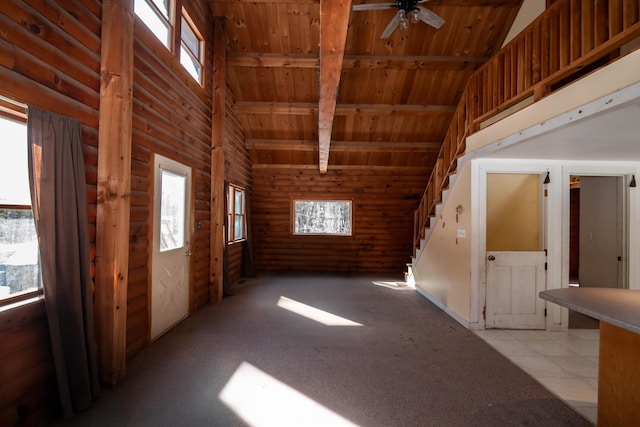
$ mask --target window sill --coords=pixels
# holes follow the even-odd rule
[[[44,300],[44,296],[42,290],[30,292],[12,297],[10,297],[0,301],[0,313],[21,307],[39,302]]]

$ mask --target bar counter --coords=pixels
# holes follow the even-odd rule
[[[586,287],[554,289],[540,292],[540,298],[600,320],[599,372],[598,377],[598,426],[640,426],[640,291],[614,288],[601,288]]]

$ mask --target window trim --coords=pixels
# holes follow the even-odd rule
[[[306,236],[346,238],[354,238],[354,199],[318,198],[313,199],[303,198],[291,198],[291,205],[290,213],[291,235],[294,236]],[[295,224],[296,212],[295,210],[296,202],[348,202],[350,206],[350,234],[321,233],[297,233],[295,230]]]
[[[226,237],[229,244],[239,243],[244,241],[247,239],[246,208],[246,189],[234,184],[229,184],[227,194],[227,230]],[[236,192],[241,192],[243,195],[243,214],[235,214],[235,196]],[[243,229],[242,237],[237,239],[235,237],[235,220],[237,216],[241,216]]]

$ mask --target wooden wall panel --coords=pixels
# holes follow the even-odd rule
[[[233,95],[227,86],[226,101],[226,123],[224,137],[225,173],[225,181],[243,188],[249,193],[251,192],[252,180],[252,162],[244,143],[245,139],[239,119],[233,108],[234,102]],[[242,276],[242,254],[244,245],[249,244],[246,242],[241,242],[232,244],[227,246],[227,259],[228,277],[231,284],[237,282]]]
[[[78,119],[82,124],[83,151],[85,164],[90,240],[92,257],[91,274],[94,275],[97,161],[100,51],[101,6],[98,0],[68,0],[56,2],[5,0],[0,3],[0,95],[24,104],[33,106]],[[59,411],[57,391],[46,318],[44,314],[44,303],[40,302],[4,311],[0,315],[0,425],[34,425],[45,424]]]
[[[48,329],[43,300],[12,310],[0,313],[0,380],[0,425],[6,426],[44,423],[52,419],[58,409],[58,398]]]
[[[317,169],[280,169],[254,168],[252,220],[255,264],[258,271],[321,271],[344,272],[382,272],[401,274],[412,252],[413,212],[416,208],[428,177],[426,173],[419,170],[402,171],[395,168],[374,169],[366,168],[331,169],[324,175],[320,175]],[[292,198],[353,199],[353,237],[318,236],[293,236],[291,230],[291,202]]]
[[[134,98],[133,117],[131,214],[128,303],[127,310],[127,358],[149,344],[152,234],[153,178],[153,158],[156,153],[173,159],[191,167],[193,176],[194,216],[192,223],[192,260],[193,266],[191,311],[195,311],[208,302],[209,231],[211,127],[211,63],[213,57],[210,49],[212,37],[210,16],[202,12],[200,3],[183,1],[184,6],[202,32],[206,42],[205,73],[205,83],[202,87],[183,68],[179,62],[155,37],[140,20],[136,18],[134,42]]]

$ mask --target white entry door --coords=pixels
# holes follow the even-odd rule
[[[152,278],[151,303],[151,340],[157,338],[187,316],[189,311],[189,282],[190,230],[189,223],[191,202],[190,197],[191,168],[156,154],[155,161],[153,228]]]
[[[545,252],[508,252],[496,251],[487,253],[486,328],[527,329],[545,329],[545,321],[544,314],[545,302],[538,297],[539,292],[545,290],[545,272],[544,268],[545,258]]]

